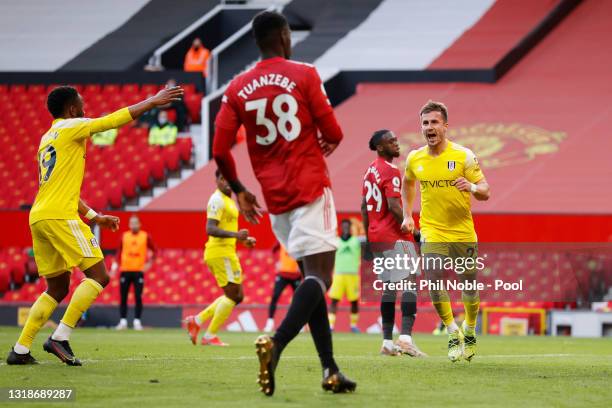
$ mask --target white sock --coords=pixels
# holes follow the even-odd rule
[[[127,326],[127,320],[125,318],[121,318],[119,324],[119,325],[124,326],[124,325]]]
[[[18,354],[26,354],[30,352],[30,350],[26,347],[18,343],[16,343],[13,349]]]
[[[383,342],[383,347],[389,350],[393,350],[394,347],[393,340],[384,339]]]
[[[475,326],[470,326],[468,325],[464,322],[462,326],[463,326],[464,331],[468,331],[473,332],[475,331]]]
[[[61,341],[65,341],[69,340],[71,333],[73,329],[62,322],[60,322],[60,323],[54,332],[51,336],[53,340]]]
[[[454,321],[449,325],[447,327],[447,331],[450,335],[459,329],[455,321]]]
[[[134,319],[134,324],[141,324],[141,323],[140,319]]]
[[[196,315],[194,319],[195,323],[199,326],[201,326],[203,322],[202,322],[199,314],[197,315]]]
[[[216,335],[208,333],[207,331],[204,336],[205,339],[209,340],[215,337]]]
[[[266,324],[267,325],[272,326],[273,328],[274,324],[274,319],[272,318],[268,318]]]
[[[411,335],[401,334],[399,337],[399,341],[405,342],[412,343],[412,339]]]

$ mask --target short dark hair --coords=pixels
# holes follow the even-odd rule
[[[284,27],[288,27],[288,23],[285,17],[280,13],[273,11],[262,11],[253,18],[252,25],[252,33],[259,47],[266,47]]]
[[[341,222],[341,224],[348,223],[349,225],[353,225],[352,224],[351,220],[347,218],[348,219],[343,219]]]
[[[443,118],[445,123],[448,122],[448,112],[447,108],[443,103],[434,101],[430,100],[421,108],[419,116],[423,115],[425,113],[436,112],[434,111],[440,112]]]
[[[390,130],[386,129],[382,129],[374,132],[369,141],[369,146],[370,150],[375,151],[377,150],[377,147],[384,135],[390,132]]]
[[[47,107],[53,118],[57,118],[61,117],[65,110],[68,104],[73,103],[78,97],[78,91],[74,87],[70,86],[60,86],[53,89],[49,94],[47,98]]]

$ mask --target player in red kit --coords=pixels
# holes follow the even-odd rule
[[[240,210],[248,221],[257,223],[261,213],[254,195],[245,188],[239,180],[230,150],[235,142],[236,134],[241,124],[246,128],[248,150],[255,175],[260,184],[270,216],[273,230],[278,240],[299,263],[305,278],[296,291],[286,316],[273,337],[261,336],[256,340],[256,349],[260,364],[258,381],[265,395],[273,395],[275,387],[275,370],[283,348],[308,324],[323,367],[323,389],[335,392],[355,391],[356,384],[341,373],[333,357],[332,340],[327,313],[325,293],[331,284],[337,244],[337,222],[328,172],[324,156],[331,154],[343,136],[316,70],[312,65],[290,61],[291,45],[290,30],[286,20],[280,13],[265,11],[255,16],[252,23],[254,37],[261,54],[261,61],[249,70],[233,79],[222,98],[222,106],[216,118],[213,154],[220,170],[236,194]]]
[[[377,157],[369,166],[364,177],[361,209],[368,245],[376,259],[393,258],[406,254],[416,259],[417,254],[412,237],[402,232],[400,228],[403,220],[401,193],[401,175],[397,167],[392,164],[393,159],[399,157],[400,150],[397,138],[392,131],[384,129],[375,131],[369,142],[369,149],[377,152]],[[403,353],[415,357],[425,357],[414,343],[411,336],[417,309],[416,285],[413,290],[404,290],[401,295],[401,308],[402,314],[401,333],[397,343],[393,344],[393,331],[395,316],[396,290],[385,289],[381,296],[381,313],[383,329],[383,341],[380,353],[384,355],[395,356]],[[398,282],[407,278],[416,283],[414,276],[418,271],[398,267],[386,268],[386,262],[381,262],[381,266],[385,265],[377,278],[384,282]]]

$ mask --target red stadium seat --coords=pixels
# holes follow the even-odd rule
[[[134,83],[130,84],[125,84],[122,86],[121,91],[122,93],[127,95],[130,94],[137,94],[140,92],[138,84],[132,84]]]
[[[136,197],[137,193],[137,179],[135,174],[127,170],[122,176],[123,182],[122,180],[123,189],[122,191],[126,198],[132,198]]]
[[[10,93],[14,95],[18,94],[22,94],[26,93],[26,85],[20,84],[15,84],[10,86]]]
[[[148,164],[145,162],[139,162],[137,166],[137,178],[138,184],[141,190],[147,190],[151,188],[150,172]]]
[[[100,84],[86,84],[83,89],[83,93],[89,97],[94,95],[98,95],[100,94],[102,89]]]
[[[156,94],[160,88],[160,86],[159,85],[151,84],[143,84],[141,88],[141,95],[143,95],[143,97],[147,97],[147,95]]]
[[[160,153],[156,153],[150,158],[151,164],[151,176],[156,180],[160,181],[165,177],[164,158]]]
[[[110,206],[115,207],[113,208],[118,208],[122,206],[122,185],[117,181],[113,179],[106,188],[107,195]]]
[[[121,89],[119,85],[115,84],[105,84],[103,88],[102,93],[106,95],[113,94],[119,94]]]
[[[180,157],[183,162],[187,163],[191,161],[192,151],[193,142],[191,137],[186,137],[182,138],[177,138],[177,145],[179,149],[180,153]]]
[[[46,88],[44,85],[40,84],[32,84],[34,85],[29,85],[28,90],[29,93],[32,94],[45,94],[46,92]]]
[[[175,144],[170,146],[166,146],[162,152],[164,158],[164,162],[167,169],[171,171],[176,171],[180,166],[180,153],[179,149]]]
[[[201,111],[201,106],[202,94],[196,93],[194,94],[185,94],[184,100],[190,115],[192,123],[201,123],[200,115]]]

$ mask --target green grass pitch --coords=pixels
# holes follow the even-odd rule
[[[42,351],[42,343],[50,333],[44,329],[35,340],[33,355],[42,363],[37,366],[7,366],[4,361],[7,352],[18,336],[19,329],[4,327],[0,330],[0,342],[5,349],[0,370],[0,387],[37,388],[56,388],[73,387],[76,391],[76,403],[52,403],[53,407],[70,406],[107,407],[196,407],[233,406],[244,407],[283,406],[398,407],[402,406],[479,407],[504,406],[609,407],[612,400],[612,341],[608,339],[583,339],[540,337],[479,337],[478,354],[473,362],[450,363],[445,356],[446,336],[415,336],[420,348],[431,356],[426,359],[412,359],[408,357],[384,357],[379,355],[380,337],[372,335],[334,334],[334,347],[337,360],[342,370],[358,383],[357,393],[335,395],[323,392],[320,386],[321,374],[317,356],[309,334],[302,334],[286,349],[278,369],[276,394],[270,398],[259,393],[256,378],[257,363],[253,344],[256,334],[222,333],[221,337],[231,347],[217,348],[191,345],[184,331],[176,329],[152,329],[139,332],[119,332],[103,329],[79,329],[73,334],[71,343],[75,352],[83,361],[83,367],[65,367],[53,356]],[[18,402],[8,405],[41,407],[41,403]]]

